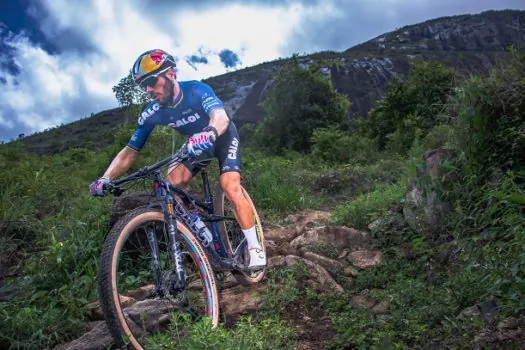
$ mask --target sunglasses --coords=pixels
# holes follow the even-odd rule
[[[155,74],[153,74],[147,77],[142,81],[139,83],[139,87],[143,90],[146,91],[147,87],[153,87],[157,84],[159,77],[165,73],[165,72],[171,68],[172,67],[165,68],[167,69],[162,70]]]

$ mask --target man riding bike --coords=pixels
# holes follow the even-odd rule
[[[247,240],[250,256],[249,268],[257,268],[266,266],[266,256],[258,241],[253,214],[250,205],[242,193],[240,182],[240,150],[238,131],[228,116],[221,101],[209,86],[199,81],[177,81],[176,64],[173,56],[160,49],[145,51],[137,58],[131,70],[131,74],[135,82],[152,98],[152,102],[147,106],[138,118],[138,125],[128,144],[115,157],[102,177],[92,183],[88,189],[93,196],[104,196],[104,185],[127,171],[137,158],[138,154],[156,125],[168,125],[187,137],[188,152],[192,157],[180,165],[168,169],[167,181],[176,186],[185,187],[200,169],[191,163],[213,157],[218,158],[220,170],[219,182],[225,194],[232,204],[235,216]]]

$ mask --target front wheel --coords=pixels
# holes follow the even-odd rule
[[[208,259],[196,238],[183,224],[177,222],[177,240],[186,274],[186,280],[181,284],[178,280],[173,261],[170,257],[169,249],[168,229],[162,212],[153,209],[141,208],[126,215],[117,222],[106,239],[100,261],[99,288],[101,304],[107,324],[117,346],[138,349],[147,348],[156,337],[169,337],[173,339],[182,339],[187,336],[193,323],[208,318],[212,326],[217,325],[219,318],[219,302],[215,278]]]
[[[239,247],[245,238],[240,226],[236,220],[224,220],[218,223],[219,232],[226,249],[229,254],[233,254],[238,249],[242,249],[240,262],[246,265],[249,265],[249,255],[247,243],[242,245],[244,246]],[[215,214],[228,217],[234,217],[233,207],[219,184],[218,184],[214,199],[214,208]],[[233,275],[238,282],[244,285],[250,285],[260,282],[264,277],[265,269],[252,272],[236,271],[232,271]],[[261,222],[256,209],[247,191],[241,186],[243,194],[250,206],[253,212],[254,220],[258,239],[261,246],[266,253],[264,238]]]

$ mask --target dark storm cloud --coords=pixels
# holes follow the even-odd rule
[[[223,49],[219,54],[220,59],[223,64],[226,68],[235,68],[240,62],[238,55],[232,51],[228,49]]]
[[[0,22],[0,71],[6,70],[11,75],[16,76],[20,73],[20,69],[16,63],[14,58],[16,50],[6,43],[14,34],[8,30],[6,25]],[[4,81],[5,84],[5,78]]]
[[[187,56],[185,57],[185,61],[195,70],[197,70],[197,64],[208,64],[208,59],[204,56],[193,54],[189,56]]]
[[[61,29],[55,22],[56,21],[42,2],[36,1],[32,1],[25,11],[38,25],[37,27],[41,34],[40,42],[45,44],[44,49],[50,53],[54,53],[73,52],[82,54],[85,53],[98,52],[96,45],[90,39],[89,32],[85,33],[78,29],[70,26]]]
[[[342,12],[344,16],[336,17],[329,17],[321,19],[313,18],[308,18],[304,20],[287,40],[286,47],[282,48],[284,52],[289,55],[293,53],[311,53],[315,51],[328,50],[343,51],[357,44],[367,41],[384,33],[389,32],[406,25],[414,24],[438,17],[457,15],[500,9],[525,9],[525,1],[507,0],[466,1],[450,0],[409,0],[392,2],[367,0],[350,1],[342,0],[334,0],[335,8]]]
[[[33,16],[30,12],[29,8],[38,8],[38,4],[31,0],[20,0],[16,1],[4,1],[0,2],[0,23],[3,24],[4,31],[9,32],[13,35],[23,34],[26,37],[33,43],[38,43],[45,50],[51,53],[55,52],[53,45],[38,28],[39,18]],[[9,52],[5,52],[2,46],[0,52],[6,54],[10,54]],[[2,42],[6,39],[4,37],[0,39]]]

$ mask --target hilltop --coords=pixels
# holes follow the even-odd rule
[[[486,76],[499,62],[509,60],[509,47],[525,45],[524,30],[519,27],[519,23],[525,23],[525,11],[506,10],[502,11],[488,11],[478,14],[436,18],[422,23],[406,26],[384,34],[342,52],[326,51],[297,57],[305,68],[313,63],[320,65],[322,73],[330,80],[337,91],[346,95],[352,103],[348,113],[349,119],[358,116],[366,116],[377,100],[384,96],[386,84],[393,79],[405,78],[414,60],[435,60],[455,69],[461,76],[476,75]],[[290,59],[280,59],[203,80],[212,86],[225,105],[226,109],[239,127],[247,123],[258,123],[265,114],[259,103],[265,99],[277,72]],[[97,147],[112,144],[115,131],[125,122],[124,109],[118,108],[101,112],[70,124],[25,137],[23,141],[28,149],[39,154],[52,154],[74,147]]]

